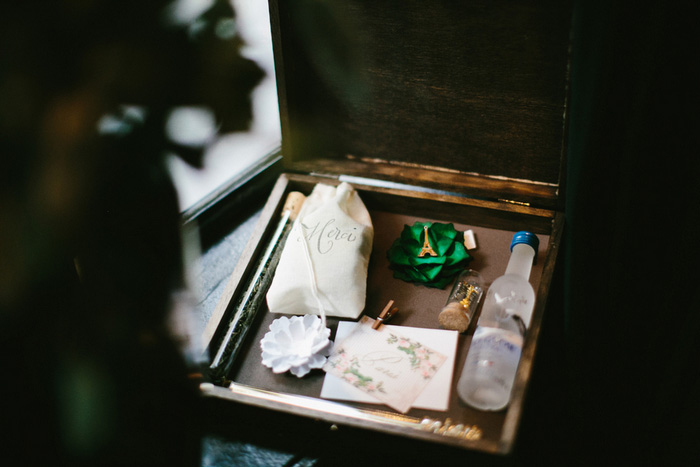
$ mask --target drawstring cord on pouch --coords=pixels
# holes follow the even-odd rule
[[[317,304],[318,310],[322,325],[321,329],[326,328],[326,315],[324,306],[320,298],[314,268],[306,238],[303,224],[300,219],[296,219],[301,233],[301,242],[303,247],[307,268],[309,272],[310,286],[312,294]]]

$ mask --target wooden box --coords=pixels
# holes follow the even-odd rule
[[[505,271],[513,232],[527,229],[539,235],[540,247],[530,280],[536,291],[536,304],[508,408],[499,412],[481,412],[459,402],[454,386],[460,375],[475,325],[460,336],[449,411],[442,412],[411,409],[405,416],[382,406],[321,400],[322,371],[300,379],[288,374],[276,375],[261,364],[259,342],[274,318],[263,305],[247,331],[242,347],[224,382],[202,384],[203,394],[320,420],[492,453],[507,453],[513,449],[563,228],[562,175],[564,171],[568,54],[571,8],[567,1],[382,2],[358,0],[340,2],[270,1],[270,6],[283,137],[282,149],[285,172],[274,186],[251,239],[232,276],[230,288],[212,317],[210,350],[217,348],[232,317],[232,308],[275,229],[286,195],[291,191],[310,192],[316,183],[337,184],[346,180],[356,188],[371,214],[375,229],[374,246],[370,262],[365,313],[374,318],[390,298],[402,309],[391,324],[438,328],[437,316],[450,291],[428,288],[393,279],[385,253],[404,225],[419,221],[453,222],[458,230],[474,229],[479,244],[470,267],[480,271],[488,284]],[[332,330],[338,321],[330,320]]]

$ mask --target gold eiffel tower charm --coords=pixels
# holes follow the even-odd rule
[[[423,257],[427,255],[428,254],[431,256],[438,256],[437,254],[432,248],[429,242],[428,231],[428,225],[424,226],[424,238],[425,238],[423,247],[422,248],[418,255],[418,257]]]

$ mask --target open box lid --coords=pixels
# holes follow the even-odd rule
[[[569,37],[572,10],[569,2],[556,1],[384,2],[353,0],[334,2],[269,0],[282,129],[283,158],[286,170],[319,174],[359,176],[450,191],[461,195],[506,200],[560,211],[563,204],[561,193],[564,169]]]

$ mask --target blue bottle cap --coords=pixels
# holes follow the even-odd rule
[[[535,253],[537,253],[539,245],[539,240],[537,236],[527,231],[518,231],[513,237],[510,248],[511,252],[515,245],[523,243],[529,245],[534,249]]]

